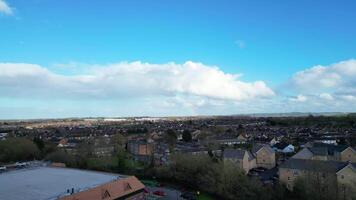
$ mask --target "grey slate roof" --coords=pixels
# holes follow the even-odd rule
[[[295,169],[311,171],[316,171],[325,172],[336,173],[347,165],[348,165],[348,162],[327,161],[312,160],[300,159],[299,159],[289,159],[281,165],[280,164],[280,168]],[[355,167],[356,167],[356,164],[351,164]]]
[[[345,145],[332,145],[319,143],[315,143],[314,146],[309,148],[310,151],[314,153],[312,154],[325,156],[330,155],[334,155],[335,152],[341,152],[345,150],[345,149],[349,147]]]
[[[255,154],[262,148],[265,147],[270,153],[274,153],[274,151],[269,145],[263,144],[258,144],[254,145],[252,149],[252,153]]]
[[[250,153],[252,152],[247,151],[248,155],[248,160],[250,161],[254,159],[255,157]]]
[[[347,148],[349,146],[345,145],[334,145],[330,144],[318,143],[314,143],[314,145],[312,146],[317,147],[321,147],[326,148],[329,153],[330,154],[334,152],[341,152]]]
[[[226,158],[239,159],[243,159],[243,158],[245,154],[245,150],[231,149],[226,149],[225,151],[224,149],[223,157]]]
[[[308,149],[315,155],[322,156],[327,156],[328,154],[328,149],[325,147],[312,147]]]

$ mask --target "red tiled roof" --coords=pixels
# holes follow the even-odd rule
[[[135,177],[133,176],[130,177],[116,180],[96,187],[91,189],[60,198],[60,200],[113,200],[143,189],[146,187]]]

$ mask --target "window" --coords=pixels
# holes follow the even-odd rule
[[[344,175],[341,175],[341,179],[344,179]]]
[[[107,191],[109,190],[105,190],[102,194],[102,199],[110,198],[111,196],[109,192]]]
[[[289,178],[288,176],[288,180],[291,180],[290,176]]]
[[[129,183],[126,183],[125,188],[124,186],[124,191],[131,190],[132,189]]]
[[[299,175],[298,171],[294,171],[293,174],[294,176],[298,176]]]

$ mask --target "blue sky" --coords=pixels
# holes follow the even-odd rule
[[[185,115],[214,114],[231,114],[261,112],[282,112],[355,111],[356,97],[355,68],[356,36],[356,1],[198,1],[163,1],[133,0],[125,1],[39,0],[0,0],[0,61],[3,71],[14,71],[0,74],[0,118],[24,118],[80,116]],[[171,85],[172,80],[180,82],[173,71],[177,68],[184,76],[184,81],[192,82],[191,86],[183,83]],[[71,82],[66,79],[75,79],[73,84],[82,83],[76,91],[58,81]],[[200,74],[210,75],[209,69],[219,69],[211,72],[216,79],[201,83],[206,77]],[[36,76],[49,78],[41,81],[45,86],[33,85]],[[140,88],[146,83],[134,81],[138,77],[153,84]],[[201,77],[191,77],[198,80],[185,79],[191,73],[198,73]],[[153,70],[141,77],[136,74],[148,69]],[[162,83],[156,76],[171,77]],[[24,70],[33,70],[32,76],[22,74]],[[265,85],[260,87],[253,84],[261,80]],[[98,84],[109,80],[113,81],[104,86]],[[64,93],[64,89],[68,94],[61,96],[50,93]],[[98,92],[98,96],[83,94],[87,93]],[[23,95],[16,90],[30,91]],[[47,70],[46,74],[41,76],[41,69]],[[88,80],[83,80],[83,76],[93,76]],[[109,76],[113,71],[117,72],[115,77]],[[99,82],[96,74],[103,74]],[[322,69],[312,68],[318,65],[322,65]],[[237,75],[231,81],[229,75]],[[130,94],[143,92],[145,95]],[[134,61],[140,61],[138,68]],[[198,66],[199,70],[193,70],[194,66]],[[88,89],[82,84],[91,85]],[[128,72],[132,68],[138,71]],[[302,82],[296,78],[309,81]],[[167,63],[175,63],[174,67]]]

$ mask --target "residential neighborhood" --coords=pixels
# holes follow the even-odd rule
[[[279,184],[285,185],[287,191],[293,192],[301,181],[312,182],[317,181],[322,190],[338,189],[333,191],[339,198],[352,199],[355,185],[356,173],[355,127],[351,126],[339,128],[327,126],[314,128],[316,124],[308,125],[304,128],[299,125],[275,125],[271,121],[289,120],[290,118],[225,117],[197,118],[166,118],[151,120],[128,119],[118,121],[96,120],[86,121],[76,120],[75,124],[69,119],[56,124],[51,121],[21,122],[3,122],[0,127],[3,137],[0,147],[8,142],[16,141],[21,138],[34,142],[36,148],[41,147],[43,153],[37,154],[32,158],[40,159],[42,154],[46,154],[43,159],[61,167],[82,168],[132,174],[142,178],[153,177],[163,180],[168,176],[167,172],[161,172],[177,165],[185,159],[194,159],[190,163],[197,159],[209,158],[210,162],[230,168],[237,172],[241,171],[248,179],[260,181],[266,187],[275,187]],[[323,142],[317,138],[329,136],[331,131],[337,143]],[[2,171],[11,170],[11,164],[5,164],[9,161],[2,161]],[[2,158],[11,160],[10,155],[1,154]],[[309,117],[299,117],[301,121]]]

